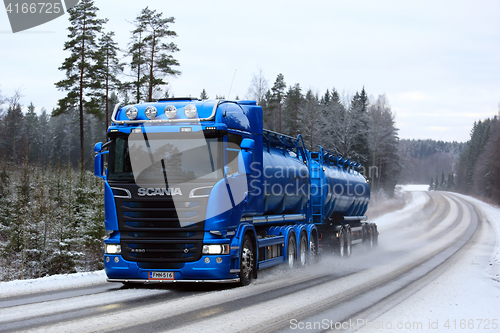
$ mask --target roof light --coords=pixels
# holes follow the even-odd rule
[[[186,117],[190,118],[194,118],[197,114],[197,109],[195,105],[193,104],[189,104],[184,108],[184,112],[186,116]]]
[[[155,118],[156,118],[157,114],[157,109],[153,106],[148,106],[145,110],[145,114],[147,118],[151,120]]]
[[[126,112],[127,119],[128,117],[131,121],[132,120],[136,119],[138,115],[138,111],[136,107],[131,107],[127,108],[125,114]]]
[[[177,108],[173,105],[167,105],[165,108],[164,112],[166,116],[170,119],[176,118],[175,117],[177,113]]]

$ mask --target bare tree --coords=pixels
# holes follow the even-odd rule
[[[252,80],[252,81],[248,90],[247,97],[249,99],[255,100],[260,106],[269,88],[268,87],[268,82],[265,78],[262,69],[259,69],[259,70],[258,74],[253,73]]]

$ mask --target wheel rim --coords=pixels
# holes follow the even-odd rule
[[[301,237],[300,248],[300,262],[303,267],[306,264],[307,260],[307,240],[305,236],[303,236]]]
[[[294,238],[290,238],[288,244],[288,265],[290,268],[294,266],[295,258],[295,245],[294,247],[295,240]]]
[[[249,277],[252,271],[253,263],[253,253],[251,249],[245,246],[245,247],[242,252],[242,256],[241,269],[242,274],[247,278]]]

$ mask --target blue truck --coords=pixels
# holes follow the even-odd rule
[[[360,172],[360,164],[321,148],[317,151],[307,150],[300,135],[296,138],[263,129],[262,108],[254,101],[204,100],[189,98],[172,98],[150,103],[116,106],[107,133],[108,142],[95,144],[94,174],[104,179],[105,220],[104,261],[108,281],[127,284],[161,282],[230,282],[249,285],[259,270],[280,264],[295,267],[317,262],[321,253],[333,253],[349,258],[353,244],[364,243],[370,247],[376,246],[378,238],[377,225],[366,222],[365,214],[370,198],[370,189],[367,181]]]

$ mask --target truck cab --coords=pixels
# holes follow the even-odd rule
[[[112,116],[112,125],[107,131],[108,142],[96,144],[95,174],[105,179],[105,219],[106,235],[104,252],[105,268],[109,281],[133,282],[172,281],[185,281],[240,282],[240,242],[246,233],[255,244],[256,234],[240,223],[243,217],[261,214],[263,196],[250,192],[249,179],[259,181],[258,167],[262,162],[258,154],[251,154],[255,150],[262,150],[262,109],[252,101],[210,101],[184,98],[125,106],[117,105]],[[104,158],[107,157],[107,168],[104,170]]]

